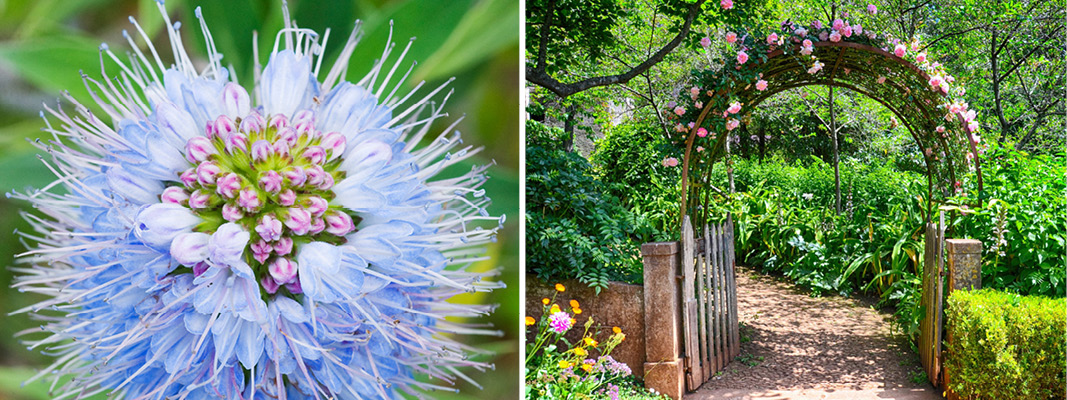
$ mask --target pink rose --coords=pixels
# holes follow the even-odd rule
[[[705,37],[700,40],[700,42],[701,46],[706,48],[710,46],[711,42],[711,40],[709,37]]]
[[[726,10],[732,9],[734,5],[732,0],[721,0],[720,3],[721,7]]]
[[[736,114],[741,110],[742,106],[740,102],[733,102],[727,110],[728,113],[732,114]]]
[[[872,15],[877,14],[877,8],[875,5],[871,4],[870,3],[867,7],[867,12]]]
[[[736,42],[737,38],[737,34],[733,32],[728,32],[725,37],[727,42],[732,44]]]
[[[737,60],[739,64],[744,64],[749,58],[749,56],[742,49],[737,55]]]
[[[812,23],[812,25],[816,30],[824,28],[823,27],[822,22],[817,20]]]
[[[706,129],[702,127],[697,129],[696,134],[697,136],[702,138],[707,136],[708,133]]]
[[[740,122],[736,119],[730,118],[726,123],[726,130],[731,131],[739,126]]]
[[[832,29],[839,31],[843,29],[844,23],[841,19],[835,19],[832,23]]]
[[[676,106],[673,111],[676,115],[680,116],[684,115],[686,111],[683,107],[679,106]]]
[[[832,42],[840,42],[842,38],[841,34],[836,30],[833,30],[829,36],[829,40]]]
[[[779,36],[775,33],[771,33],[767,38],[767,43],[772,45],[776,43],[779,39]]]
[[[845,37],[851,37],[853,33],[853,29],[852,26],[846,25],[845,25],[841,31],[842,35]]]
[[[936,130],[938,133],[942,133],[945,132],[945,127],[943,126],[938,126],[936,129]]]
[[[924,53],[919,53],[916,57],[916,61],[922,63],[926,61],[926,54]]]
[[[756,84],[756,86],[757,90],[761,91],[765,91],[766,90],[768,86],[768,82],[764,80],[759,80]]]
[[[899,44],[895,46],[894,50],[894,54],[898,57],[902,57],[904,56],[906,51],[906,47],[902,44]]]

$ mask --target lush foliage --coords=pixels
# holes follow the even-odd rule
[[[526,214],[527,272],[536,274],[542,281],[575,278],[593,287],[604,288],[611,279],[635,282],[641,280],[641,262],[639,246],[651,237],[652,231],[644,216],[628,211],[608,188],[619,183],[609,183],[597,177],[588,161],[576,154],[539,146],[536,140],[527,146]],[[540,132],[534,138],[557,137],[558,134],[546,133],[538,123],[529,121],[528,131]]]
[[[948,334],[951,338],[947,351],[946,365],[952,389],[964,397],[980,399],[1063,399],[1066,390],[1067,348],[1064,341],[1067,325],[1067,301],[1036,296],[1023,296],[986,289],[978,291],[956,291],[949,296],[946,309]]]
[[[527,399],[636,399],[660,398],[649,394],[635,385],[628,366],[613,359],[610,354],[615,347],[625,340],[626,336],[618,327],[614,326],[604,342],[597,341],[598,329],[594,324],[594,319],[590,316],[580,328],[584,329],[580,339],[572,344],[563,336],[572,329],[578,329],[576,317],[583,313],[577,300],[570,300],[569,307],[556,305],[553,299],[544,298],[541,320],[528,316],[524,319],[527,329],[533,329],[534,340],[526,344],[525,377],[525,394]],[[566,290],[562,285],[556,284],[557,291]]]
[[[983,240],[983,285],[1025,294],[1062,297],[1067,295],[1067,284],[1065,280],[1065,255],[1067,251],[1067,191],[1065,160],[1063,156],[1032,155],[1015,150],[1013,146],[1000,146],[994,143],[983,157],[983,172],[987,191],[980,207],[968,210],[955,221],[957,235]]]

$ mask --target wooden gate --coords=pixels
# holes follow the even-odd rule
[[[942,340],[943,312],[944,240],[945,228],[944,215],[942,212],[938,222],[927,223],[925,229],[925,243],[924,262],[922,278],[922,289],[921,306],[924,311],[924,316],[920,323],[919,352],[920,360],[930,382],[935,386],[939,386],[942,369]]]
[[[693,391],[722,369],[740,353],[734,260],[734,234],[732,220],[729,216],[723,224],[704,225],[702,236],[698,238],[687,215],[683,222],[681,246],[681,264],[683,277],[682,300],[684,369],[686,376],[686,386],[689,391]]]

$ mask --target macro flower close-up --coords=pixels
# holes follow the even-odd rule
[[[172,20],[166,3],[158,0],[155,13],[132,17],[121,35],[127,42],[99,44],[100,73],[81,72],[89,97],[70,95],[44,104],[44,137],[32,142],[41,161],[55,177],[46,186],[8,192],[8,198],[32,205],[34,212],[24,213],[30,229],[19,232],[28,248],[16,259],[13,288],[41,299],[13,312],[39,320],[39,326],[19,333],[24,345],[54,358],[28,381],[47,380],[53,398],[81,398],[100,394],[120,398],[393,398],[442,390],[455,391],[459,381],[477,385],[468,373],[494,369],[487,350],[467,344],[462,336],[504,337],[504,332],[480,319],[497,307],[472,295],[506,287],[489,251],[506,219],[503,213],[490,211],[485,185],[490,164],[473,157],[483,149],[462,140],[457,118],[448,116],[451,78],[438,85],[409,84],[416,63],[408,55],[416,38],[394,43],[391,21],[386,42],[367,42],[359,22],[349,21],[350,33],[302,28],[281,4],[281,29],[253,34],[253,54],[222,54],[202,8],[195,6],[195,20]],[[356,45],[377,47],[380,53],[367,71],[349,72]],[[204,59],[191,55],[191,29],[201,34]],[[243,58],[252,73],[245,76],[231,61]],[[258,34],[272,38],[270,47],[259,48]],[[164,32],[153,40],[149,24]]]

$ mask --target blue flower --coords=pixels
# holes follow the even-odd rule
[[[501,287],[490,275],[465,270],[481,256],[504,219],[487,214],[483,166],[459,176],[437,177],[442,171],[478,151],[462,144],[453,124],[433,140],[423,140],[445,107],[431,102],[443,85],[413,103],[392,79],[407,48],[397,58],[390,43],[373,69],[358,84],[340,81],[359,35],[350,34],[335,65],[320,74],[322,47],[316,32],[295,26],[285,11],[286,23],[254,88],[241,87],[221,63],[209,30],[196,10],[210,55],[206,67],[195,68],[161,2],[175,64],[166,67],[140,26],[131,18],[136,35],[125,34],[133,51],[129,63],[121,63],[106,44],[100,51],[120,64],[116,79],[85,79],[104,115],[95,115],[69,95],[75,112],[47,106],[46,128],[56,139],[39,145],[58,180],[43,190],[9,195],[30,202],[46,216],[27,216],[37,232],[36,247],[20,256],[25,267],[14,287],[51,297],[22,311],[41,318],[46,336],[27,343],[58,358],[39,375],[74,376],[56,392],[59,399],[109,391],[119,398],[262,399],[391,398],[437,389],[450,389],[456,379],[471,380],[459,369],[492,367],[471,357],[480,351],[455,342],[456,335],[500,333],[483,326],[455,322],[488,313],[492,306],[450,304],[452,295]],[[146,41],[148,52],[138,48],[134,35]]]

